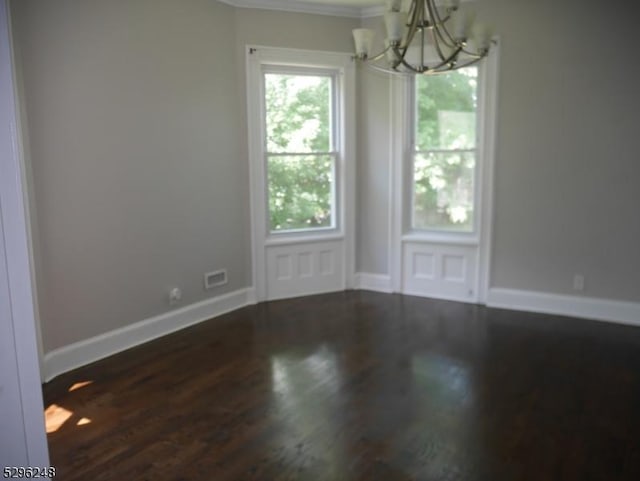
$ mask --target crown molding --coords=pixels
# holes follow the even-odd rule
[[[372,6],[360,8],[360,18],[371,18],[383,16],[386,11],[386,7],[383,5],[375,5],[377,6]]]
[[[235,7],[282,11],[289,12],[315,14],[333,16],[357,18],[361,19],[379,17],[383,16],[386,11],[385,4],[363,7],[332,5],[318,3],[296,2],[289,0],[218,0],[218,1]],[[436,0],[437,5],[442,5],[446,0]],[[470,3],[476,0],[461,0],[461,3]]]
[[[362,8],[356,7],[300,2],[293,2],[290,0],[217,0],[222,3],[241,8],[249,8],[290,12],[315,14],[332,16],[358,18],[362,18]]]

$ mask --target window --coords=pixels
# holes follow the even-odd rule
[[[475,229],[476,169],[478,157],[477,138],[477,113],[478,67],[469,67],[441,75],[416,77],[414,89],[414,137],[412,175],[411,226],[413,230],[448,231],[472,233]]]
[[[294,72],[274,68],[263,72],[265,100],[265,147],[269,229],[271,233],[316,229],[330,229],[336,227],[336,166],[337,158],[334,130],[335,79],[333,74],[302,70]]]
[[[258,301],[329,291],[353,284],[355,269],[355,64],[350,54],[257,46],[247,46],[247,112],[253,257],[252,262],[252,275]]]

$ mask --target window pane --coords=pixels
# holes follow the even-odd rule
[[[416,87],[417,108],[416,117],[416,150],[421,151],[436,149],[471,149],[476,147],[477,67],[470,67],[440,75],[430,76],[416,76]]]
[[[330,136],[331,126],[331,78],[327,76],[297,75],[291,75],[266,73],[265,80],[267,152],[286,152],[295,153],[318,152],[331,152],[331,140]]]
[[[453,152],[444,153],[416,154],[414,161],[414,200],[413,227],[420,229],[447,229],[459,231],[473,231],[473,223],[475,152]]]
[[[329,227],[334,227],[334,222],[332,214],[334,171],[334,157],[329,155],[287,156],[275,156],[268,156],[268,183],[270,230],[274,232],[296,229],[303,229]]]

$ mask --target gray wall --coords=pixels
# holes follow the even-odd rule
[[[14,27],[22,64],[39,237],[39,296],[45,352],[168,311],[167,290],[175,284],[184,290],[184,305],[248,285],[246,251],[243,246],[247,216],[243,208],[248,188],[244,174],[246,161],[239,156],[236,58],[234,49],[214,48],[234,39],[235,9],[209,0],[70,1],[25,0],[13,1]],[[202,285],[203,272],[224,267],[229,269],[229,284],[220,290],[204,292]]]
[[[482,16],[493,19],[502,38],[498,143],[497,147],[495,231],[493,254],[493,285],[518,289],[573,294],[571,283],[575,272],[586,276],[585,296],[640,301],[640,254],[637,247],[640,237],[639,190],[640,170],[637,148],[640,72],[636,49],[638,7],[623,1],[606,2],[567,0],[560,2],[549,0],[535,2],[497,0],[486,3]]]
[[[640,301],[640,254],[637,247],[640,236],[640,216],[637,211],[640,201],[640,164],[637,152],[637,117],[640,110],[640,98],[636,91],[640,81],[640,65],[637,61],[636,43],[638,8],[621,1],[613,2],[624,8],[613,8],[610,2],[569,0],[563,1],[481,0],[470,5],[478,11],[478,20],[493,26],[501,41],[495,195],[496,200],[492,270],[492,286],[497,287],[576,295],[572,288],[574,273],[586,276],[585,296],[635,301]],[[376,210],[360,209],[360,249],[359,268],[364,272],[387,273],[379,257],[388,247],[384,241],[387,232]],[[364,171],[376,172],[377,177],[388,175],[387,161],[383,157],[371,155],[380,139],[369,130],[372,140],[362,148]],[[380,82],[369,80],[360,85],[369,102],[383,102],[388,93]],[[372,192],[378,182],[369,175],[364,191],[360,193],[362,203],[374,202]],[[369,117],[373,108],[360,98],[361,116]]]

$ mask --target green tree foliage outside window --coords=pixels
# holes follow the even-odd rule
[[[265,79],[266,136],[269,219],[271,232],[312,228],[331,227],[334,221],[332,217],[335,156],[326,154],[332,151],[331,127],[332,79],[328,76],[298,75],[267,73]]]
[[[416,150],[414,157],[413,227],[420,229],[438,229],[468,231],[473,230],[474,201],[474,184],[476,155],[477,68],[473,67],[441,75],[416,77],[416,128],[415,132]]]

